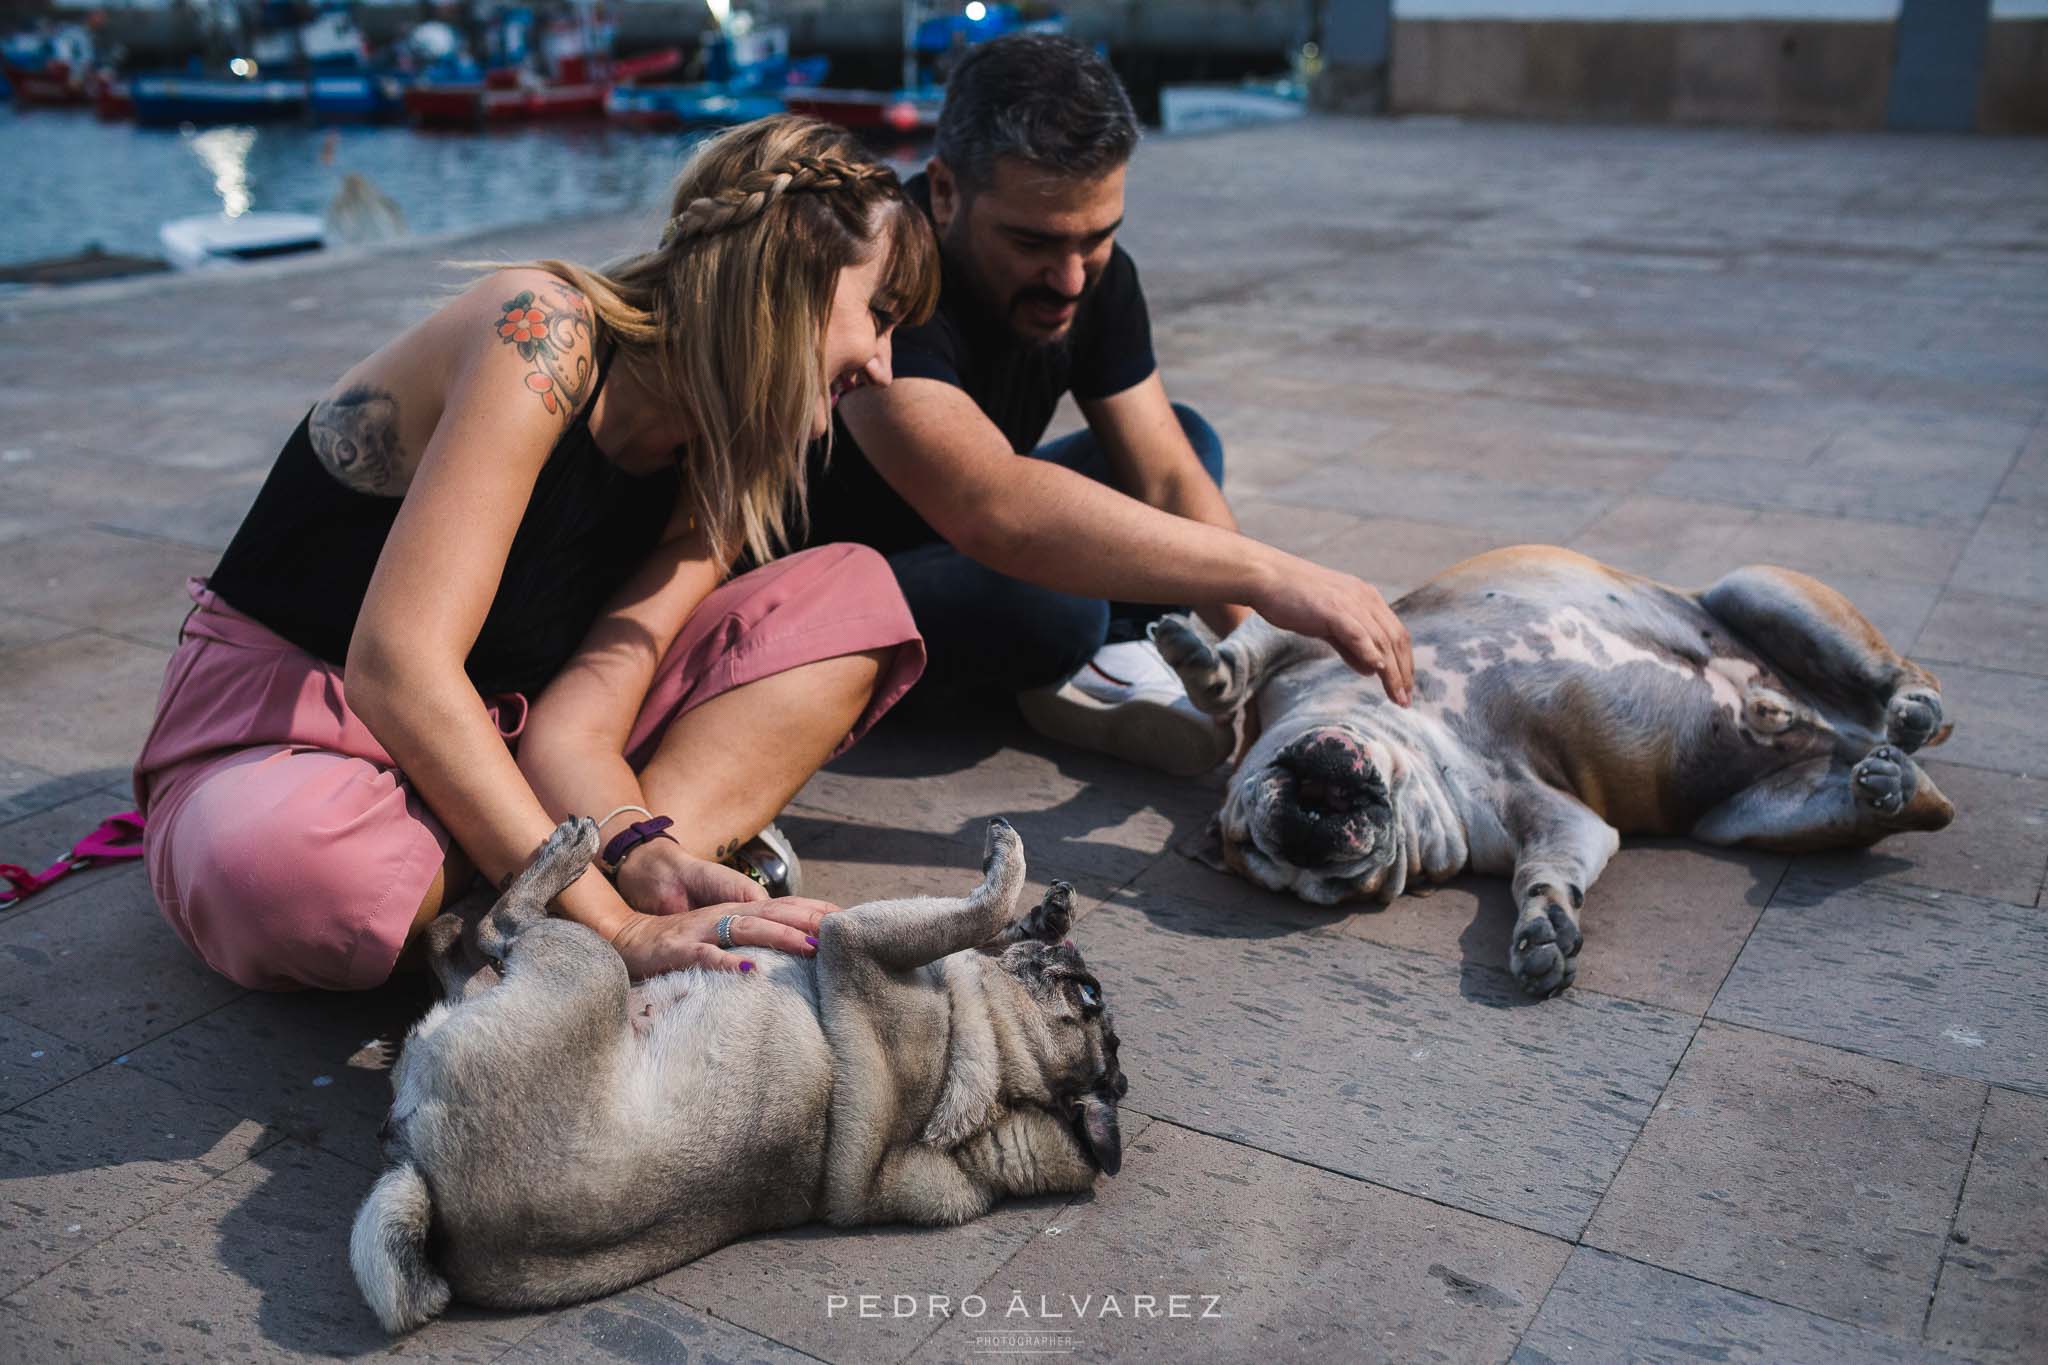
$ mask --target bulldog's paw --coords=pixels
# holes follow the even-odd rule
[[[1926,687],[1901,688],[1892,696],[1887,706],[1886,738],[1908,754],[1924,746],[1939,744],[1948,734],[1942,700],[1938,692]]]
[[[1218,652],[1183,618],[1170,616],[1153,623],[1147,632],[1163,659],[1175,670],[1188,694],[1197,707],[1210,714],[1229,715],[1243,698],[1236,695],[1230,670]]]
[[[1883,745],[1871,751],[1852,771],[1851,782],[1853,795],[1858,805],[1885,819],[1898,816],[1911,800],[1916,785],[1912,762],[1890,745]]]
[[[1016,925],[1019,937],[1057,944],[1065,939],[1071,926],[1073,886],[1065,881],[1054,881],[1050,886],[1043,901],[1024,916]]]
[[[1574,982],[1583,939],[1575,913],[1567,904],[1563,896],[1551,887],[1539,885],[1529,892],[1516,925],[1510,951],[1510,968],[1527,993],[1541,1000],[1567,989]]]

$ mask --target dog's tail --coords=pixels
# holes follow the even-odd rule
[[[426,1245],[432,1214],[430,1191],[419,1169],[408,1160],[385,1170],[356,1216],[350,1242],[350,1263],[361,1293],[386,1330],[395,1334],[414,1329],[443,1311],[450,1298],[449,1286],[427,1260]]]

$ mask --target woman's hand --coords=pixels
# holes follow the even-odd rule
[[[636,914],[610,939],[636,981],[687,967],[740,971],[752,970],[753,962],[741,951],[726,951],[717,945],[717,924],[725,915],[732,915],[731,938],[736,950],[766,948],[800,956],[814,955],[822,917],[839,909],[826,902],[792,897],[782,899],[713,905],[664,915]]]
[[[768,901],[769,892],[740,871],[689,854],[676,841],[656,838],[636,846],[622,859],[614,882],[621,896],[633,910],[649,915],[672,915],[707,906]]]
[[[1329,643],[1356,672],[1378,676],[1389,698],[1405,707],[1410,701],[1415,678],[1409,633],[1375,587],[1351,576],[1294,558],[1274,579],[1272,585],[1253,606],[1270,624]]]

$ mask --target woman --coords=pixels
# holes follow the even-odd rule
[[[804,447],[829,429],[831,403],[855,385],[888,382],[890,330],[932,309],[938,274],[929,230],[890,173],[825,124],[781,116],[734,130],[704,145],[681,174],[660,248],[595,272],[553,260],[496,272],[344,374],[293,435],[188,620],[135,775],[153,889],[170,924],[209,965],[251,988],[367,988],[387,978],[403,948],[478,871],[494,883],[520,867],[564,813],[605,815],[606,867],[584,875],[556,905],[612,942],[636,978],[691,965],[746,970],[748,946],[809,954],[825,904],[768,893],[717,859],[763,828],[819,765],[862,733],[918,676],[924,651],[885,562],[864,547],[829,545],[773,561],[785,511],[802,516]],[[766,566],[722,581],[742,553]]]

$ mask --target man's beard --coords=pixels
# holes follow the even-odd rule
[[[941,237],[940,246],[946,272],[966,285],[985,314],[996,318],[1009,338],[1022,349],[1041,352],[1056,352],[1070,346],[1082,305],[1092,295],[1100,276],[1087,277],[1080,294],[1068,296],[1040,285],[1030,285],[1004,298],[977,268],[967,244],[964,222],[956,220],[953,230]],[[1050,337],[1019,326],[1016,319],[1021,309],[1034,304],[1055,308],[1071,303],[1077,306],[1074,315],[1060,332]]]

